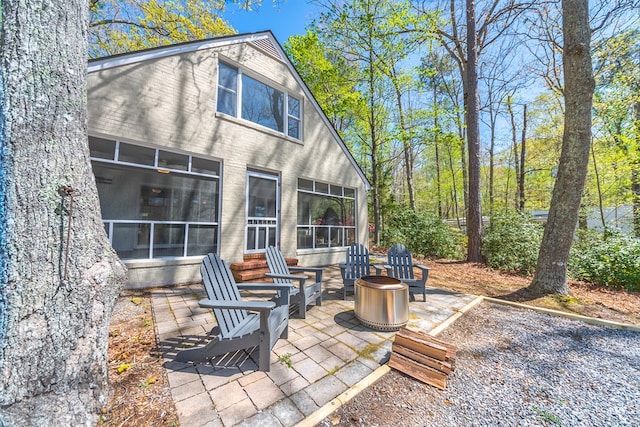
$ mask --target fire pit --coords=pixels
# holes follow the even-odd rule
[[[364,276],[355,281],[355,304],[354,309],[355,315],[364,325],[375,329],[389,331],[396,330],[406,325],[409,319],[409,297],[408,286],[397,279],[385,276]]]

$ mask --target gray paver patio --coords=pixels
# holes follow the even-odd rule
[[[157,290],[152,294],[152,304],[157,333],[166,361],[165,365],[181,425],[190,426],[222,426],[227,427],[244,425],[293,426],[369,375],[387,361],[395,333],[377,331],[364,326],[355,318],[353,296],[343,301],[342,284],[338,267],[332,266],[325,269],[322,306],[310,306],[305,320],[293,315],[289,321],[289,338],[279,340],[271,354],[271,371],[267,373],[257,371],[257,353],[239,352],[208,364],[192,365],[173,361],[176,351],[184,346],[207,341],[206,334],[216,325],[213,313],[198,306],[197,301],[205,295],[201,284],[195,284]],[[410,318],[408,328],[427,333],[471,302],[476,297],[427,288],[427,303],[420,301],[410,302]],[[291,368],[284,363],[286,358],[291,360]]]

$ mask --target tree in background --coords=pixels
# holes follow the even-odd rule
[[[468,261],[481,261],[482,221],[482,211],[480,189],[480,142],[479,119],[480,109],[477,89],[478,81],[478,59],[486,48],[497,40],[506,35],[523,12],[531,6],[531,2],[512,0],[502,3],[498,0],[485,1],[479,12],[480,22],[476,22],[476,0],[466,0],[464,8],[455,0],[438,2],[436,6],[448,18],[447,25],[439,29],[437,33],[442,45],[457,63],[464,86],[465,119],[469,160],[468,169],[468,182],[467,225],[468,247],[467,255]],[[432,2],[424,1],[417,7],[423,12],[432,11]]]
[[[262,6],[263,0],[89,0],[90,17],[89,22],[89,57],[94,58],[183,42],[206,39],[236,33],[232,26],[220,16],[230,4],[244,10],[254,10]],[[279,5],[282,0],[272,0],[274,5]]]
[[[101,406],[106,403],[108,389],[106,361],[109,322],[116,298],[125,280],[125,269],[109,244],[102,222],[94,177],[89,160],[86,111],[87,3],[83,0],[58,1],[34,0],[27,2],[4,0],[2,4],[0,85],[0,266],[0,426],[40,425],[94,425]]]
[[[235,31],[219,14],[224,11],[226,1],[222,0],[181,0],[177,1],[167,0],[90,0],[89,45],[89,55],[94,58],[194,40],[203,39],[236,33]]]
[[[565,112],[565,119],[562,150],[548,218],[541,245],[535,275],[529,288],[536,294],[558,293],[569,294],[567,282],[567,263],[580,208],[581,200],[586,177],[591,139],[591,109],[595,83],[592,69],[590,48],[591,32],[589,25],[589,13],[588,0],[563,0],[563,65]]]
[[[338,132],[343,138],[353,124],[358,114],[364,108],[362,95],[357,88],[357,76],[355,67],[349,65],[344,58],[332,52],[322,42],[318,33],[314,30],[308,30],[306,34],[290,37],[284,44],[284,48],[288,56],[322,108],[325,114]]]

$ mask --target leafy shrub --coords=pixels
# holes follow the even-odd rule
[[[459,231],[450,227],[434,215],[422,212],[416,212],[410,209],[398,209],[392,213],[385,223],[381,236],[382,244],[388,246],[398,243],[403,244],[415,255],[429,256],[443,258],[461,258],[463,237]]]
[[[516,211],[509,211],[493,216],[483,238],[482,249],[483,254],[489,266],[503,270],[523,274],[532,274],[535,270],[543,232],[542,226],[538,223],[534,222],[532,218]]]
[[[605,236],[595,232],[581,232],[572,248],[568,268],[570,277],[604,286],[631,291],[640,291],[640,239],[611,233]]]

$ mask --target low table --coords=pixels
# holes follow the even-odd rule
[[[375,329],[387,331],[397,330],[401,327],[406,325],[409,319],[409,295],[408,286],[397,279],[386,276],[364,276],[354,282],[355,301],[354,308],[355,315],[364,325]]]

